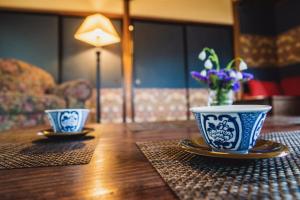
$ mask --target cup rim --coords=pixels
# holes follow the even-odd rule
[[[85,111],[89,112],[91,110],[89,109],[80,109],[72,108],[74,109],[71,108],[69,109],[53,109],[45,110],[46,113],[55,112],[70,111],[79,111],[77,110],[81,111]]]
[[[194,107],[190,108],[190,111],[194,113],[202,112],[203,113],[231,113],[244,112],[248,112],[263,111],[267,112],[271,110],[272,106],[268,105],[258,105],[252,104],[250,105],[235,105],[217,106],[212,106]]]

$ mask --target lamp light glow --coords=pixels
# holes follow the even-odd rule
[[[100,14],[96,14],[86,17],[86,18],[77,31],[74,37],[77,39],[92,45],[98,47],[107,45],[120,42],[120,39],[115,29],[110,20],[106,17]]]

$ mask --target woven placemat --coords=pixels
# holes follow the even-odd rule
[[[169,186],[180,199],[300,199],[300,131],[294,131],[292,132],[285,132],[271,133],[263,136],[264,139],[273,140],[284,144],[288,146],[291,153],[285,157],[259,160],[235,160],[215,158],[211,158],[195,155],[185,152],[178,147],[179,140],[171,140],[155,142],[141,142],[137,143],[140,149]]]
[[[63,139],[36,139],[31,142],[21,143],[0,143],[0,169],[6,169],[25,168],[38,167],[59,166],[74,165],[85,164],[89,163],[91,159],[97,143],[97,139],[93,136],[86,136],[79,139]]]

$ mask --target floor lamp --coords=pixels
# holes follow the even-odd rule
[[[77,39],[92,45],[98,47],[96,53],[96,86],[97,90],[96,103],[96,119],[97,123],[101,123],[101,112],[100,91],[101,87],[100,86],[100,72],[101,74],[100,65],[100,47],[111,44],[116,43],[121,41],[115,29],[110,20],[106,17],[100,14],[95,14],[87,17],[80,26],[76,32],[74,36]]]

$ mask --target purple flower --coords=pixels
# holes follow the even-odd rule
[[[218,72],[218,71],[214,69],[209,69],[211,70],[207,70],[207,72],[208,76],[212,75],[216,75]]]
[[[227,73],[221,70],[221,71],[218,72],[217,75],[220,80],[224,80],[228,78]]]
[[[253,79],[255,77],[250,73],[248,73],[242,72],[243,80],[246,81]]]
[[[236,92],[240,89],[240,82],[236,81],[235,81],[232,86],[233,91]]]
[[[235,78],[230,76],[231,70],[227,71],[229,70],[220,70],[219,75],[218,74],[219,79],[224,81],[225,83],[226,84],[232,81],[233,81],[237,80]]]
[[[207,82],[208,81],[208,77],[206,76],[202,76],[199,72],[195,71],[192,71],[191,74],[191,76],[195,79],[199,81],[202,81]]]
[[[209,69],[207,73],[209,77],[211,75],[216,75],[220,81],[221,80],[222,80],[226,78],[227,76],[226,72],[222,70],[218,71],[214,69],[211,69],[210,71]]]
[[[229,76],[227,76],[224,78],[224,82],[228,83],[229,82],[233,81],[237,81],[237,79]]]

